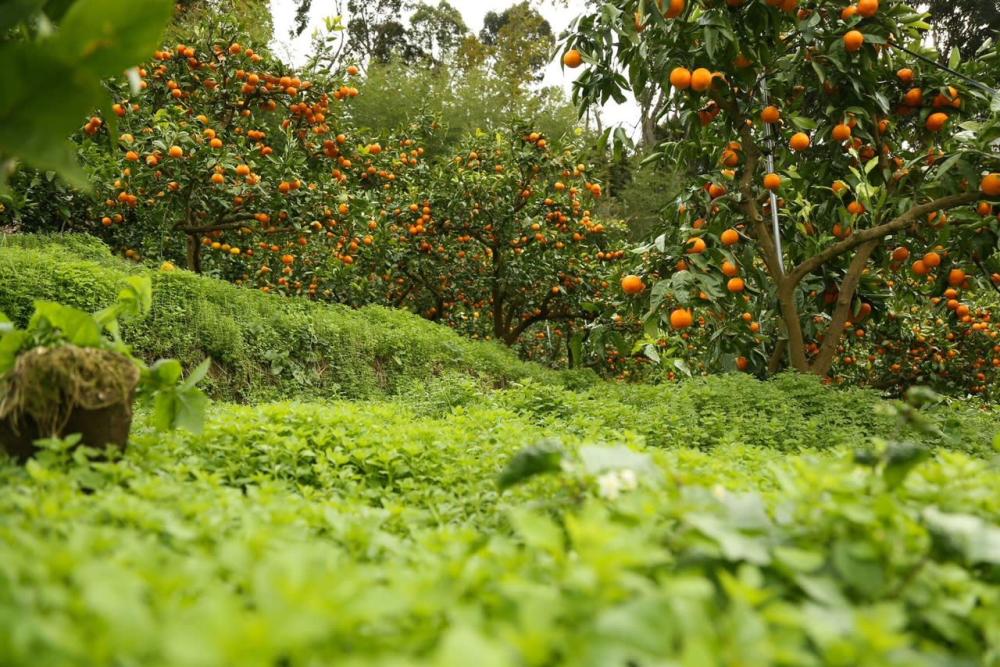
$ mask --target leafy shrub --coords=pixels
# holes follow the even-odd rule
[[[35,299],[53,299],[88,311],[113,301],[125,276],[150,274],[158,298],[149,317],[124,328],[126,338],[142,358],[174,357],[190,368],[210,355],[214,362],[205,385],[216,398],[250,400],[312,396],[362,398],[396,393],[400,387],[447,371],[469,373],[497,386],[526,377],[548,384],[572,377],[577,384],[592,382],[588,374],[559,375],[519,361],[500,345],[466,340],[453,332],[405,312],[376,307],[353,310],[343,306],[315,304],[304,299],[284,300],[183,271],[150,271],[111,257],[86,237],[67,236],[55,241],[46,237],[12,236],[5,247],[0,247],[0,278],[5,286],[0,291],[0,310],[23,325]]]
[[[506,400],[545,409],[545,424],[506,409],[467,403],[441,418],[424,418],[401,404],[281,404],[253,407],[216,406],[203,435],[140,433],[123,459],[105,462],[69,461],[44,454],[23,469],[0,462],[0,663],[11,666],[127,663],[205,665],[232,664],[461,665],[472,655],[488,665],[650,665],[658,662],[877,665],[992,664],[997,658],[995,619],[1000,610],[996,544],[1000,511],[997,470],[986,461],[946,450],[915,467],[901,485],[892,489],[842,447],[798,453],[722,442],[708,452],[688,447],[651,448],[609,426],[602,435],[615,447],[593,447],[575,431],[578,405],[615,405],[612,397],[587,396],[556,419],[549,409],[556,395],[549,387],[512,389]],[[582,461],[580,475],[550,475],[499,493],[495,478],[516,452],[551,437]],[[707,380],[687,393],[663,387],[632,395],[660,405],[703,398],[702,415],[718,411]],[[785,395],[763,384],[762,410],[780,413],[770,402]]]
[[[493,395],[494,403],[522,414],[538,424],[556,423],[583,437],[602,439],[611,431],[629,431],[642,436],[649,445],[666,448],[678,447],[711,448],[726,444],[738,444],[792,452],[859,443],[873,433],[894,434],[895,419],[873,410],[873,405],[886,405],[874,391],[855,389],[829,390],[817,376],[786,373],[766,382],[736,373],[659,386],[619,384],[604,384],[581,391],[570,391],[554,385],[525,384]],[[929,439],[935,444],[981,453],[989,452],[997,429],[995,416],[976,403],[946,402],[928,411],[941,425],[941,434]]]

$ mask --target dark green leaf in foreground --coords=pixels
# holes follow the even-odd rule
[[[516,453],[501,473],[498,479],[499,489],[504,490],[538,475],[556,472],[560,471],[565,455],[561,442],[555,439],[546,439],[534,445],[529,446]]]

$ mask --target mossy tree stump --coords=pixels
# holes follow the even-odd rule
[[[0,380],[0,443],[5,451],[21,461],[36,453],[34,441],[41,438],[64,437],[77,433],[81,435],[80,444],[101,449],[109,447],[125,448],[133,416],[133,404],[140,373],[135,363],[124,355],[108,350],[67,345],[53,348],[40,347],[29,350],[18,357],[15,367]]]

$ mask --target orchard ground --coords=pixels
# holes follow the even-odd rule
[[[185,272],[141,269],[86,238],[23,237],[0,250],[5,310],[22,319],[32,294],[53,293],[87,308],[113,297],[119,281],[138,272],[154,274],[156,304],[150,319],[127,330],[142,356],[219,354],[208,389],[218,397],[203,434],[157,434],[141,415],[125,456],[100,459],[52,445],[25,466],[0,462],[0,660],[5,666],[135,663],[150,665],[299,665],[324,660],[350,665],[461,665],[471,657],[490,665],[640,665],[666,656],[711,665],[739,659],[753,663],[884,665],[990,664],[997,653],[999,497],[994,439],[999,420],[983,406],[961,401],[926,404],[920,413],[864,390],[827,388],[814,376],[782,375],[766,383],[735,373],[662,386],[607,383],[588,372],[558,373],[516,360],[498,344],[466,341],[445,327],[408,314],[372,308],[356,311],[254,292]],[[355,400],[315,400],[326,394]],[[318,368],[332,369],[324,385]]]

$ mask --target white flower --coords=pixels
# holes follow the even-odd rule
[[[598,477],[597,481],[598,485],[598,492],[601,497],[610,500],[614,500],[624,491],[634,490],[638,484],[638,480],[635,472],[629,468],[616,471],[610,471]]]
[[[600,476],[597,480],[599,491],[599,495],[604,498],[610,500],[616,499],[620,493],[622,486],[621,481],[616,471],[611,471]]]

